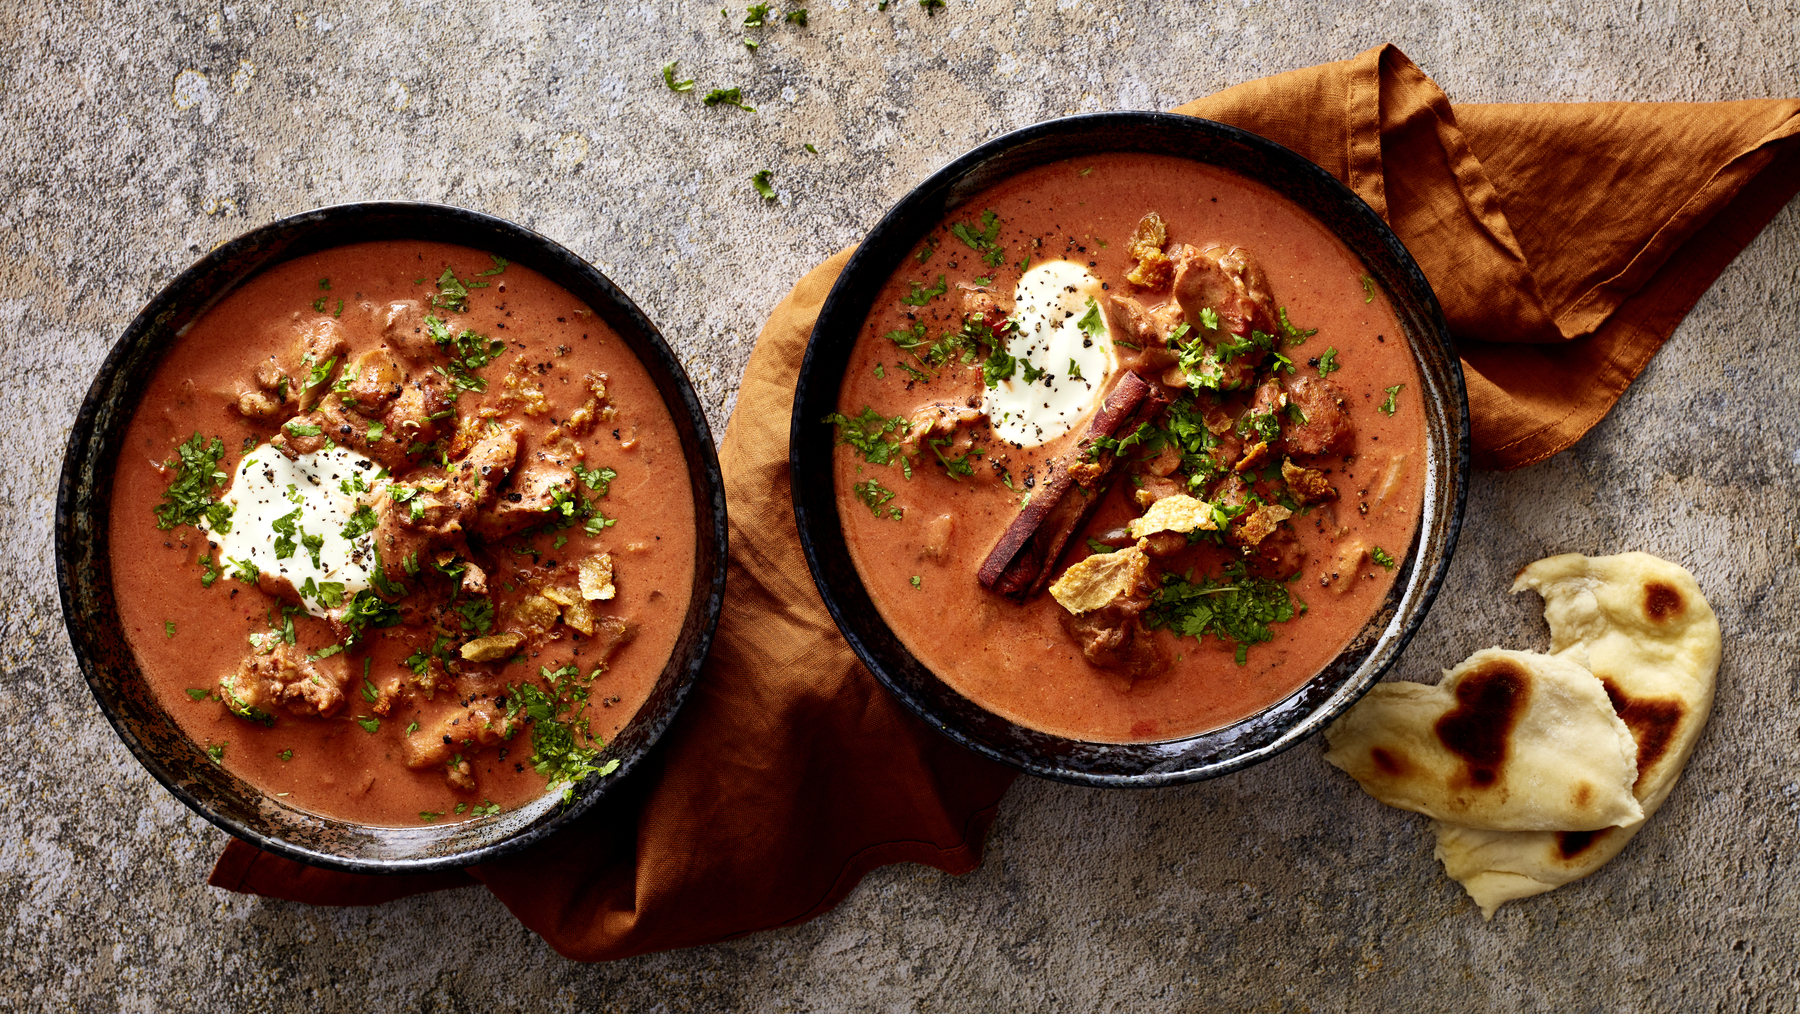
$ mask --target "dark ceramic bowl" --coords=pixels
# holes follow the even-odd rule
[[[1147,787],[1215,777],[1265,760],[1323,728],[1378,680],[1414,635],[1436,595],[1454,548],[1464,507],[1469,460],[1468,410],[1462,375],[1437,301],[1424,275],[1392,231],[1360,198],[1321,168],[1278,144],[1231,126],[1193,117],[1151,112],[1116,112],[1062,118],[1022,129],[986,143],[931,176],[887,214],[857,249],[823,306],[808,347],[797,388],[791,431],[791,468],[796,517],[805,553],[820,593],[841,631],[870,671],[925,722],[970,749],[1030,774],[1097,787]],[[1247,719],[1214,731],[1159,743],[1113,744],[1070,739],[1027,728],[984,710],[948,686],[917,660],[879,616],[846,550],[833,475],[834,428],[821,420],[833,411],[853,346],[883,284],[939,221],[977,193],[1021,171],[1051,162],[1118,151],[1175,155],[1227,169],[1271,187],[1327,226],[1359,257],[1394,305],[1419,369],[1427,418],[1427,465],[1422,522],[1388,599],[1338,657],[1288,697]]]
[[[252,231],[208,253],[150,301],[111,350],[88,392],[69,439],[58,495],[56,522],[58,579],[66,623],[80,666],[103,712],[145,768],[188,806],[229,833],[267,850],[307,863],[358,873],[414,873],[473,866],[543,839],[595,804],[631,772],[668,726],[697,675],[718,621],[725,582],[726,516],[722,478],[704,413],[679,362],[657,330],[632,301],[594,267],[562,246],[524,227],[476,212],[429,204],[396,202],[340,205],[302,213]],[[188,327],[234,288],[275,264],[319,250],[375,239],[438,240],[492,252],[536,270],[580,298],[623,338],[653,377],[674,419],[688,467],[698,529],[693,591],[677,644],[640,712],[600,755],[621,763],[610,777],[590,776],[575,787],[572,803],[551,792],[512,812],[460,823],[401,828],[367,826],[322,817],[287,806],[214,764],[155,701],[128,646],[114,603],[107,521],[116,462],[133,412],[162,354]]]

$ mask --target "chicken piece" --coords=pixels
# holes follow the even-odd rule
[[[423,379],[404,383],[402,392],[391,403],[381,419],[387,434],[410,456],[419,448],[432,443],[444,432],[444,421],[455,418],[454,399],[445,392],[432,374]]]
[[[1341,594],[1352,587],[1369,556],[1367,546],[1361,539],[1352,539],[1341,544],[1330,566],[1320,577],[1320,585],[1335,593]]]
[[[452,465],[451,487],[467,509],[476,511],[489,507],[495,502],[499,489],[510,476],[518,457],[521,427],[516,423],[509,423],[482,436],[462,459]]]
[[[967,452],[971,444],[975,425],[986,418],[980,409],[957,403],[931,403],[914,410],[910,415],[899,445],[901,452],[910,457],[919,455],[927,440],[947,437],[952,441],[949,447],[940,449],[946,457],[957,457]]]
[[[376,348],[363,353],[345,367],[344,377],[348,378],[347,390],[340,395],[348,405],[364,416],[379,417],[385,406],[402,394],[404,374],[399,364],[384,349]]]
[[[1181,311],[1178,305],[1167,302],[1147,307],[1136,298],[1112,292],[1103,304],[1112,332],[1121,338],[1113,343],[1121,368],[1148,375],[1157,374],[1176,366],[1179,360],[1178,351],[1169,347],[1168,339],[1181,322]]]
[[[558,519],[563,517],[560,504],[573,504],[575,478],[571,470],[548,462],[533,461],[515,470],[510,481],[498,491],[492,506],[480,509],[476,515],[475,529],[483,537],[491,540],[503,538],[550,519],[553,511]]]
[[[637,626],[626,619],[614,615],[596,618],[592,639],[591,649],[584,657],[601,666],[606,665],[620,648],[634,640],[637,633]]]
[[[1222,390],[1237,390],[1248,386],[1269,350],[1268,339],[1257,340],[1255,334],[1272,335],[1277,332],[1275,307],[1264,273],[1244,249],[1213,246],[1202,251],[1182,244],[1174,253],[1173,293],[1187,321],[1208,348],[1203,362],[1191,372]],[[1207,321],[1216,316],[1218,327],[1209,329]]]
[[[1142,623],[1142,615],[1149,607],[1157,586],[1141,544],[1109,555],[1089,557],[1075,564],[1051,588],[1051,593],[1064,608],[1060,618],[1067,634],[1076,642],[1089,664],[1121,674],[1133,682],[1165,671],[1170,663]]]
[[[1323,471],[1295,466],[1291,458],[1284,458],[1281,473],[1295,499],[1303,505],[1310,505],[1328,502],[1338,498],[1338,490],[1331,484]]]
[[[403,763],[414,770],[443,766],[447,768],[447,778],[453,787],[468,790],[473,788],[474,782],[467,758],[483,748],[500,744],[513,736],[516,726],[502,705],[489,697],[476,697],[465,705],[447,710],[429,719],[402,740]],[[459,754],[465,758],[459,765],[454,760]]]
[[[335,358],[341,358],[347,349],[347,344],[342,327],[336,319],[322,316],[301,327],[296,339],[296,353],[301,362],[309,368],[320,366]]]
[[[324,415],[316,412],[309,412],[293,417],[283,424],[280,430],[269,443],[291,459],[295,459],[302,454],[315,453],[324,447],[330,422]]]
[[[371,507],[378,521],[373,533],[374,546],[386,577],[394,581],[406,581],[409,566],[415,571],[421,562],[431,559],[439,548],[460,543],[468,511],[456,507],[446,492],[433,492],[420,487],[398,484],[382,486]]]
[[[437,346],[424,326],[425,308],[415,299],[390,302],[375,311],[375,321],[381,329],[382,337],[388,348],[403,358],[415,363],[427,362],[437,351]]]
[[[1151,210],[1140,219],[1129,241],[1128,251],[1138,262],[1125,278],[1133,284],[1147,289],[1160,289],[1169,285],[1173,278],[1173,263],[1162,251],[1168,239],[1166,225],[1157,212]]]
[[[267,654],[256,653],[245,659],[238,669],[219,680],[219,697],[231,712],[248,719],[272,725],[274,708],[280,707],[295,715],[329,717],[343,707],[349,673],[342,654],[319,660],[312,659],[296,645],[283,643]]]
[[[1285,580],[1303,569],[1306,553],[1291,525],[1283,523],[1255,545],[1247,554],[1247,570],[1252,576],[1275,580]]]
[[[1292,412],[1285,413],[1281,445],[1288,454],[1302,456],[1320,456],[1346,453],[1352,445],[1354,430],[1346,409],[1344,392],[1329,380],[1308,375],[1303,375],[1287,381],[1286,392],[1288,404],[1298,409],[1301,418],[1294,419]]]
[[[268,421],[280,415],[283,409],[283,402],[269,392],[245,385],[240,384],[237,390],[234,405],[238,412],[247,418]]]
[[[959,284],[964,322],[975,324],[992,332],[999,332],[1007,323],[1009,312],[986,288],[971,288]]]

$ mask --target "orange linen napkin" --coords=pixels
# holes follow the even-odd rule
[[[711,942],[805,921],[833,907],[875,866],[913,860],[957,874],[972,869],[1011,773],[960,749],[909,715],[859,665],[823,609],[801,557],[791,511],[786,442],[794,381],[811,325],[848,252],[813,269],[776,308],[755,347],[721,451],[732,527],[726,607],[712,655],[688,703],[645,768],[576,825],[520,855],[458,874],[403,878],[361,877],[315,870],[232,841],[209,879],[216,887],[320,904],[366,904],[479,881],[562,954],[590,961]],[[1442,91],[1397,50],[1384,46],[1344,61],[1248,83],[1178,109],[1246,127],[1298,150],[1344,180],[1390,221],[1434,284],[1465,359],[1479,465],[1517,468],[1568,447],[1608,410],[1715,277],[1800,187],[1800,99],[1709,104],[1450,106]]]

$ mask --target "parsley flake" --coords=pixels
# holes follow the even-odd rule
[[[1397,410],[1397,395],[1406,386],[1402,383],[1386,388],[1387,397],[1378,408],[1384,415],[1393,416]]]
[[[703,103],[708,106],[714,106],[724,104],[734,106],[745,111],[754,112],[755,108],[744,103],[742,97],[741,90],[738,86],[727,89],[715,89],[707,93],[703,99]]]
[[[777,193],[771,183],[772,171],[768,169],[762,169],[752,175],[750,179],[752,185],[758,194],[768,201],[774,201],[777,197]]]
[[[177,457],[165,465],[175,471],[175,477],[163,495],[162,502],[154,509],[160,530],[169,530],[181,524],[196,525],[203,518],[211,519],[216,502],[215,494],[228,476],[219,466],[224,453],[224,442],[216,436],[209,443],[197,432],[177,448]],[[229,508],[225,508],[221,518],[230,518]],[[228,522],[222,531],[230,531]]]

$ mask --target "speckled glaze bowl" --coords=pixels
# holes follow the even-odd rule
[[[210,252],[158,293],[124,331],[94,379],[73,427],[60,479],[55,526],[59,586],[66,624],[81,669],[104,714],[143,766],[178,798],[218,827],[261,848],[307,863],[356,873],[416,873],[470,866],[515,851],[547,836],[585,811],[625,779],[667,728],[697,675],[719,619],[725,582],[726,514],[721,473],[706,420],[684,370],[656,328],[624,293],[590,264],[549,239],[519,225],[475,212],[432,204],[392,202],[338,205],[305,212],[252,231]],[[698,532],[693,591],[677,643],[643,708],[599,757],[621,762],[614,775],[584,779],[566,805],[560,792],[547,794],[516,810],[468,822],[403,828],[375,827],[325,818],[290,807],[215,765],[156,702],[130,651],[114,604],[107,521],[115,467],[128,424],[161,355],[196,320],[237,286],[275,264],[323,249],[376,239],[413,239],[449,242],[492,252],[536,270],[583,300],[624,339],[655,380],[679,431],[695,505]]]
[[[1067,117],[1028,127],[985,143],[934,174],[897,204],[859,246],[825,302],[809,343],[798,384],[791,427],[791,472],[797,524],[813,578],[838,626],[868,669],[911,710],[945,735],[972,750],[1029,774],[1095,787],[1148,787],[1216,777],[1264,761],[1320,730],[1376,683],[1414,635],[1436,595],[1457,542],[1470,464],[1468,411],[1462,373],[1437,301],[1422,271],[1381,218],[1337,179],[1287,148],[1237,128],[1193,117],[1151,112],[1116,112]],[[1418,367],[1427,418],[1427,454],[1423,516],[1401,571],[1385,602],[1338,656],[1291,695],[1241,722],[1201,734],[1163,742],[1116,744],[1069,739],[1027,728],[984,710],[949,687],[916,659],[880,617],[850,559],[840,521],[832,464],[834,428],[820,420],[833,411],[854,344],[882,286],[937,222],[979,192],[1026,169],[1065,159],[1117,151],[1176,155],[1230,170],[1270,187],[1310,213],[1356,253],[1393,304]]]

